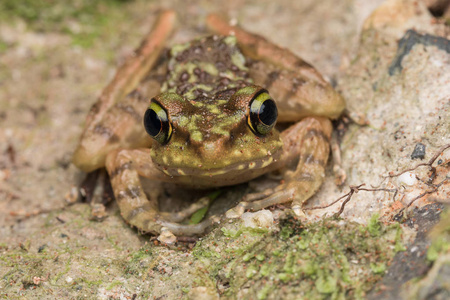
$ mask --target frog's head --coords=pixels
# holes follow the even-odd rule
[[[262,169],[273,163],[279,158],[283,144],[278,131],[274,128],[277,118],[277,108],[267,91],[257,85],[251,85],[240,89],[226,90],[218,94],[216,99],[205,99],[201,101],[190,101],[175,93],[163,93],[152,99],[149,107],[144,116],[144,125],[147,132],[155,141],[151,148],[151,156],[153,161],[162,171],[171,176],[198,175],[215,176],[229,173],[239,175],[239,170]]]

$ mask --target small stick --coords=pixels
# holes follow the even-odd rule
[[[348,193],[342,196],[330,203],[326,205],[321,206],[317,206],[308,208],[304,208],[303,210],[311,210],[322,209],[327,208],[333,205],[339,201],[344,198],[346,198],[341,205],[339,211],[334,214],[333,217],[337,217],[341,215],[344,210],[346,204],[350,201],[353,194],[358,192],[361,191],[379,191],[394,192],[394,199],[397,194],[398,190],[397,189],[375,188],[361,188],[366,184],[364,183],[357,186],[349,186],[350,190]]]
[[[429,161],[424,163],[420,163],[417,165],[415,167],[404,170],[402,172],[395,174],[390,174],[387,176],[392,177],[396,177],[401,175],[406,172],[415,170],[416,169],[421,166],[426,166],[433,167],[431,166],[434,162],[439,156],[441,154],[447,149],[450,148],[450,144],[448,144],[443,146],[442,146]]]
[[[354,187],[358,188],[364,185],[364,183],[358,186],[349,186],[350,188],[350,192],[342,196],[330,203],[322,206],[318,206],[307,208],[302,209],[305,210],[309,210],[324,209],[329,207],[333,205],[342,199],[348,196],[352,193],[353,195],[352,188],[353,187]]]
[[[418,196],[416,197],[412,200],[410,202],[407,206],[408,209],[414,202],[428,194],[430,194],[436,192],[441,185],[445,182],[450,179],[449,177],[447,177],[439,183],[434,186],[433,189],[433,190],[426,191]]]

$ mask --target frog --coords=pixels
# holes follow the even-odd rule
[[[302,215],[304,203],[318,191],[323,181],[330,150],[330,138],[333,130],[331,120],[339,117],[345,108],[345,101],[313,66],[286,49],[229,22],[219,14],[210,14],[205,21],[213,34],[165,49],[165,45],[174,30],[177,16],[174,11],[168,10],[161,13],[141,45],[118,70],[115,76],[89,111],[81,138],[73,157],[73,163],[83,171],[89,172],[106,167],[121,214],[126,222],[144,232],[155,234],[167,231],[176,236],[199,236],[224,216],[214,215],[196,224],[187,224],[183,221],[208,203],[203,198],[178,212],[163,212],[158,209],[158,196],[144,191],[140,177],[145,177],[155,182],[163,182],[195,189],[219,188],[248,182],[265,174],[277,171],[283,176],[276,187],[245,195],[237,205],[224,214],[230,218],[239,218],[246,210],[257,211],[277,204],[290,203],[295,214]],[[282,131],[277,125],[287,124]]]

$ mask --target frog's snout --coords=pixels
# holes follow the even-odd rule
[[[200,146],[199,144],[198,150],[198,154],[199,154],[201,159],[205,161],[212,162],[213,162],[221,157],[223,153],[227,153],[228,148],[230,148],[226,146],[230,144],[229,139],[225,138],[219,138],[214,140],[209,140],[203,141]]]

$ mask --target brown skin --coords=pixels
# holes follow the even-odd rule
[[[171,182],[195,188],[204,188],[231,185],[247,181],[266,173],[296,163],[294,171],[283,171],[284,183],[274,189],[261,193],[247,195],[237,207],[226,213],[230,217],[240,216],[246,209],[258,210],[277,203],[292,202],[294,211],[300,215],[303,203],[315,193],[322,183],[329,152],[329,144],[332,128],[329,118],[338,117],[345,107],[343,100],[313,67],[288,51],[270,43],[261,37],[231,26],[214,14],[208,18],[208,26],[223,36],[233,31],[237,37],[211,37],[174,47],[169,60],[160,59],[160,64],[154,64],[161,53],[153,45],[161,45],[171,30],[175,18],[172,11],[162,13],[153,30],[137,52],[143,55],[130,59],[118,72],[112,83],[107,87],[89,115],[87,126],[74,157],[74,163],[85,171],[91,171],[106,164],[122,216],[131,224],[146,232],[160,233],[164,226],[176,235],[193,235],[202,233],[221,217],[214,216],[196,225],[182,225],[178,223],[207,203],[197,203],[176,214],[158,212],[157,198],[147,199],[140,182],[139,175],[158,181]],[[272,95],[278,109],[278,121],[296,122],[280,134],[275,127],[261,133],[255,124],[250,117],[252,104],[270,100]],[[151,97],[153,97],[151,108],[167,117],[170,129],[169,140],[151,142],[139,123]],[[163,93],[155,96],[155,88]],[[134,87],[134,92],[125,97]]]

